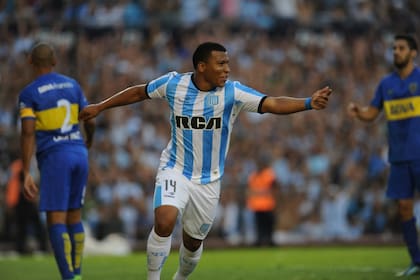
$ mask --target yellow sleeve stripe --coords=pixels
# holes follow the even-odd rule
[[[20,117],[23,118],[31,117],[34,118],[36,117],[34,112],[33,112],[32,108],[22,108],[20,111]]]
[[[46,110],[40,111],[35,113],[36,115],[36,130],[52,130],[59,129],[66,125],[78,124],[78,114],[79,108],[78,104],[71,104],[69,112],[65,106],[57,107]]]
[[[397,120],[401,120],[414,117],[420,117],[420,96],[414,96],[416,97],[403,98],[401,99],[385,101],[384,104],[385,113],[388,120],[392,121]]]

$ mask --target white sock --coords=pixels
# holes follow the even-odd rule
[[[203,249],[203,243],[199,248],[199,249],[194,252],[189,251],[189,250],[184,247],[183,243],[182,242],[179,251],[179,265],[178,269],[173,278],[173,280],[186,280],[187,278],[193,271],[197,265],[201,258],[202,253]]]
[[[160,276],[161,270],[170,252],[171,246],[171,236],[166,237],[162,237],[156,234],[153,227],[150,233],[148,238],[147,245],[147,256],[148,276],[147,280],[160,280]]]

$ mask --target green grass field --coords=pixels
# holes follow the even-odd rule
[[[324,280],[331,279],[354,279],[361,280],[376,279],[380,280],[395,279],[394,273],[406,267],[409,261],[407,251],[402,247],[349,247],[328,247],[290,248],[248,249],[205,250],[201,261],[189,280],[232,280],[251,279],[274,280],[285,279],[289,280],[308,279]],[[139,253],[124,257],[106,256],[87,256],[84,260],[83,280],[105,280],[109,279],[128,280],[134,280],[146,279],[146,257],[144,253]],[[59,278],[54,259],[49,256],[41,258],[27,257],[14,259],[0,258],[0,280],[54,280]],[[167,261],[162,273],[162,279],[166,280],[171,278],[176,269],[178,254],[174,249]]]

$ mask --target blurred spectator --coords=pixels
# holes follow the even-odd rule
[[[247,201],[247,207],[254,215],[257,236],[255,246],[274,246],[273,236],[276,220],[275,212],[276,208],[278,192],[277,187],[278,189],[275,173],[271,166],[271,161],[268,156],[258,155],[256,162],[255,170],[251,172],[248,178]]]
[[[23,179],[23,167],[22,160],[16,159],[10,164],[10,174],[6,189],[6,211],[8,219],[5,220],[5,225],[4,227],[6,235],[9,235],[8,238],[13,239],[15,250],[20,254],[27,254],[36,251],[46,253],[47,251],[47,232],[44,224],[41,219],[38,209],[38,204],[25,198],[22,191]],[[30,248],[28,243],[29,237],[33,237],[37,243],[35,248]],[[12,232],[14,228],[16,232]]]

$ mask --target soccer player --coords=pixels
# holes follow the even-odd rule
[[[395,35],[393,46],[393,57],[396,70],[383,78],[379,84],[370,105],[364,106],[351,102],[347,109],[350,116],[366,122],[370,122],[376,119],[380,112],[384,110],[388,126],[389,160],[391,165],[386,196],[397,201],[399,216],[402,222],[402,233],[411,258],[411,264],[406,270],[401,272],[397,276],[407,276],[420,273],[420,253],[417,239],[416,220],[413,214],[413,201],[415,190],[420,188],[420,68],[415,65],[414,60],[417,55],[417,44],[413,36],[407,35]]]
[[[84,245],[84,230],[81,219],[81,212],[88,173],[88,154],[87,149],[92,143],[95,125],[93,120],[86,121],[83,125],[86,137],[82,137],[78,117],[79,111],[88,104],[79,84],[72,78],[53,72],[56,61],[54,50],[49,44],[39,43],[32,48],[29,57],[29,63],[32,67],[34,75],[34,80],[22,90],[19,96],[19,100],[21,123],[21,147],[24,177],[24,194],[27,199],[33,200],[37,198],[38,188],[30,172],[30,164],[36,144],[36,156],[40,172],[39,203],[39,209],[46,212],[49,238],[62,279],[81,279],[81,264]]]
[[[220,180],[222,176],[233,124],[239,113],[245,111],[264,113],[286,114],[313,109],[325,109],[331,90],[328,86],[316,91],[309,98],[269,97],[236,81],[227,80],[230,71],[228,54],[224,46],[213,42],[205,42],[198,46],[192,57],[194,71],[186,73],[170,72],[148,83],[129,87],[98,103],[87,106],[80,114],[81,121],[91,119],[104,110],[114,107],[156,98],[166,99],[170,107],[171,139],[167,146],[162,152],[160,165],[156,178],[154,197],[154,226],[147,240],[147,254],[148,280],[160,279],[161,269],[170,252],[171,244],[171,236],[179,213],[181,218],[183,231],[183,241],[180,247],[179,267],[173,279],[187,279],[198,263],[202,254],[202,243],[212,226],[220,193]]]

